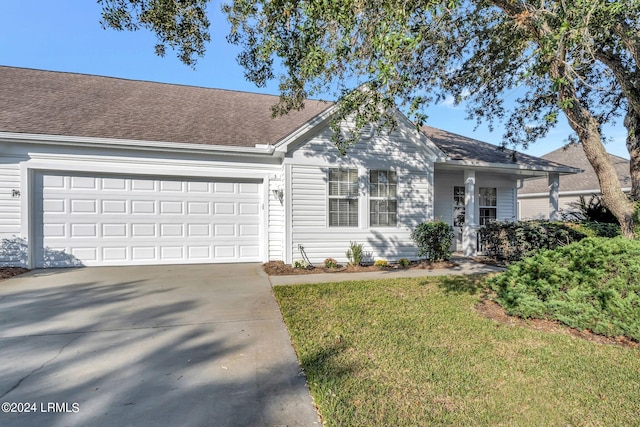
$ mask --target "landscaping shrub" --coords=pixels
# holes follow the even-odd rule
[[[518,261],[537,252],[542,249],[554,249],[580,240],[588,236],[586,234],[564,223],[544,221],[519,221],[517,222],[492,222],[479,228],[479,236],[484,254],[497,260],[504,260],[510,262]]]
[[[508,313],[525,318],[545,318],[557,320],[576,329],[591,330],[596,333],[608,336],[624,335],[640,341],[640,241],[619,237],[614,239],[600,238],[586,238],[573,244],[552,250],[542,251],[532,257],[511,265],[506,272],[487,280],[488,284],[496,293],[496,301],[502,305]]]
[[[305,269],[309,268],[309,264],[307,261],[303,260],[296,260],[295,262],[294,260],[293,267],[296,269]]]
[[[331,258],[327,258],[324,260],[324,264],[326,268],[336,268],[338,267],[338,263],[335,259]]]
[[[403,267],[407,267],[411,265],[411,261],[409,259],[405,258],[400,258],[397,263],[398,263],[399,266]]]
[[[598,195],[593,194],[587,202],[584,196],[579,196],[579,201],[570,203],[571,210],[562,213],[563,219],[568,221],[587,222],[593,222],[618,225],[619,223],[617,219],[604,204]]]
[[[424,257],[433,262],[443,260],[448,260],[451,255],[451,242],[454,237],[453,227],[441,221],[423,222],[416,227],[411,234],[411,238],[416,244],[418,248],[418,256]]]
[[[380,269],[384,269],[389,267],[389,264],[387,260],[383,259],[379,259],[374,262],[374,265]]]
[[[616,237],[621,235],[621,229],[618,223],[614,223],[584,222],[580,223],[566,223],[566,225],[572,228],[589,237],[610,237],[608,238]]]
[[[346,256],[349,261],[349,264],[356,266],[361,264],[363,260],[364,255],[363,244],[359,244],[356,242],[350,242],[350,248],[346,252]]]

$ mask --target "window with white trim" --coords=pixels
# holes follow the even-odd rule
[[[329,189],[328,193],[329,197],[329,227],[358,227],[358,169],[350,169],[330,168],[328,173]]]
[[[395,171],[379,170],[370,170],[369,175],[370,219],[370,227],[381,227],[396,226],[397,222],[397,177]]]
[[[497,188],[487,188],[479,187],[479,198],[478,202],[479,210],[479,225],[485,225],[497,219]]]

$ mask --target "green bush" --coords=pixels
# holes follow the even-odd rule
[[[389,267],[389,264],[387,260],[383,259],[379,259],[374,262],[374,266],[378,267],[380,269],[384,269]]]
[[[568,222],[567,225],[584,234],[589,237],[610,237],[608,238],[616,237],[621,235],[621,229],[618,223],[585,222],[581,223],[573,224]]]
[[[588,202],[584,196],[580,196],[577,202],[570,203],[571,210],[563,213],[562,214],[563,219],[569,221],[588,222],[619,224],[618,220],[604,204],[600,196],[592,194]]]
[[[640,241],[620,238],[586,238],[579,242],[553,250],[545,250],[527,259],[509,266],[506,272],[487,280],[488,284],[496,293],[496,301],[502,305],[508,313],[525,318],[545,318],[557,320],[571,327],[608,336],[624,335],[640,341]]]
[[[561,222],[537,221],[520,221],[516,222],[492,222],[479,228],[479,235],[481,243],[481,249],[485,255],[498,260],[504,260],[510,262],[518,261],[543,249],[554,249],[580,240],[588,236],[579,230]]]
[[[350,248],[346,252],[346,256],[349,261],[349,264],[356,266],[361,265],[364,255],[363,244],[359,244],[356,242],[350,242]]]
[[[331,258],[327,258],[324,260],[324,264],[326,268],[336,268],[338,267],[338,263],[335,259]]]
[[[411,261],[407,258],[400,258],[397,262],[399,266],[403,267],[407,267],[411,265]]]
[[[295,262],[294,260],[293,267],[296,269],[305,269],[309,268],[309,263],[303,260],[296,260]]]
[[[423,222],[416,227],[411,234],[411,238],[416,244],[418,248],[418,257],[424,257],[433,262],[443,260],[448,260],[451,255],[451,242],[454,237],[453,227],[441,221]]]

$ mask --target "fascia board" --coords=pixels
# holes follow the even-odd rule
[[[243,147],[197,144],[185,143],[150,141],[89,137],[84,137],[57,135],[35,134],[4,132],[0,132],[0,140],[8,142],[13,142],[54,145],[65,145],[91,147],[129,149],[151,151],[156,151],[207,154],[221,154],[241,156],[244,155],[273,155],[274,151],[274,147],[270,145],[257,147]]]
[[[525,165],[517,164],[496,163],[476,161],[454,160],[448,160],[441,164],[465,167],[486,168],[497,168],[501,169],[525,171],[540,172],[557,173],[565,175],[568,174],[575,174],[583,172],[582,169],[567,167],[554,167],[538,166],[534,167]]]

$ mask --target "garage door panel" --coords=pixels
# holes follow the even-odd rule
[[[72,265],[64,254],[69,254],[85,265],[120,265],[166,263],[215,262],[253,262],[261,260],[261,183],[133,178],[108,175],[104,176],[67,176],[45,173],[36,177],[35,196],[40,217],[36,219],[37,240],[41,243],[36,263],[40,266],[63,266]]]

